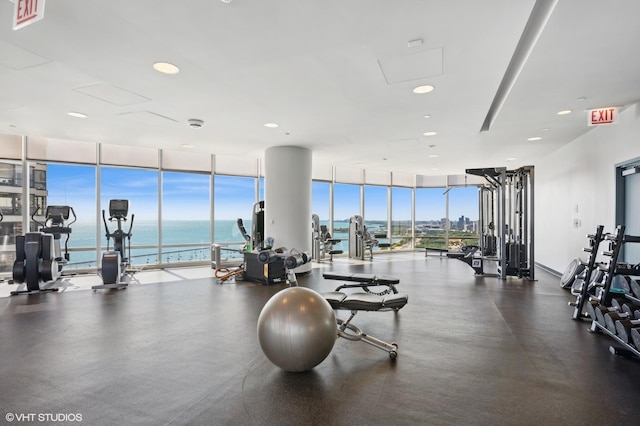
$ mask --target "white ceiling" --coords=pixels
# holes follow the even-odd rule
[[[181,0],[49,0],[43,20],[16,31],[12,30],[13,1],[0,0],[0,133],[183,150],[182,144],[192,144],[191,151],[261,158],[266,147],[281,145],[305,146],[313,150],[314,167],[327,165],[436,175],[464,173],[464,168],[534,164],[536,160],[588,131],[586,109],[609,106],[626,107],[640,100],[640,0],[549,0],[333,0],[311,1],[289,0]],[[516,77],[488,131],[480,131],[524,32],[523,43],[533,47]],[[181,67],[177,75],[159,74],[151,64],[165,60]],[[416,95],[411,90],[422,83],[435,85],[433,93]],[[191,129],[186,122],[192,118],[205,120],[203,129]],[[89,118],[79,119],[66,115],[70,110],[85,113]],[[555,112],[571,108],[574,113],[560,117]],[[268,121],[280,124],[275,130],[262,126]],[[420,46],[408,47],[411,40],[423,40]],[[436,136],[423,136],[427,131],[438,131]],[[526,141],[535,135],[543,140]]]

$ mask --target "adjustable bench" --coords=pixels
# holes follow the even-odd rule
[[[389,294],[392,293],[397,294],[398,292],[394,285],[399,284],[399,279],[387,276],[379,276],[371,274],[361,274],[357,273],[349,274],[326,273],[322,274],[325,279],[346,281],[348,282],[337,287],[335,291],[338,292],[345,288],[360,288],[366,292],[379,295]],[[377,286],[385,286],[389,288],[379,293],[375,293],[368,288]]]
[[[391,359],[396,360],[398,346],[396,342],[388,343],[367,334],[350,322],[359,311],[397,311],[406,305],[408,301],[408,295],[399,293],[380,295],[362,292],[348,294],[338,291],[335,291],[322,294],[334,310],[348,310],[352,313],[346,321],[337,317],[338,335],[348,340],[355,341],[360,340],[373,346],[388,352]]]
[[[429,252],[438,252],[441,258],[443,254],[446,254],[450,251],[447,249],[443,248],[425,247],[425,256],[426,258],[429,254]]]

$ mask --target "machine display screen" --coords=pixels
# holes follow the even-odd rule
[[[69,219],[69,215],[70,207],[68,206],[47,206],[46,212],[46,216],[49,217],[59,217],[65,220]]]
[[[109,207],[109,212],[111,217],[120,217],[122,218],[127,216],[128,212],[128,200],[110,200]]]

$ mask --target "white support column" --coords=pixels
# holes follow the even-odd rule
[[[295,146],[279,146],[268,148],[265,152],[265,237],[272,237],[275,241],[275,248],[282,247],[304,251],[311,252],[311,218],[312,152],[308,149]],[[306,272],[312,269],[310,262],[296,269],[296,272]]]

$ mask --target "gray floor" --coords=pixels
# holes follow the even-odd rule
[[[342,258],[313,269],[312,274],[298,279],[301,285],[328,292],[341,283],[322,279],[322,272],[359,272],[397,276],[400,290],[409,294],[409,304],[398,312],[360,312],[353,322],[371,335],[399,344],[399,357],[392,363],[386,353],[364,343],[339,339],[327,359],[308,373],[286,373],[269,362],[259,348],[255,326],[262,306],[282,285],[266,286],[248,282],[218,284],[214,278],[181,279],[149,285],[132,284],[128,290],[106,292],[76,291],[0,298],[0,361],[2,424],[8,424],[6,414],[80,414],[84,425],[344,425],[359,424],[477,425],[634,424],[640,419],[640,363],[609,354],[610,337],[587,333],[588,323],[570,321],[569,293],[559,287],[557,278],[538,269],[535,283],[516,279],[475,278],[470,267],[460,261],[417,254],[378,255],[373,261],[355,264]]]

